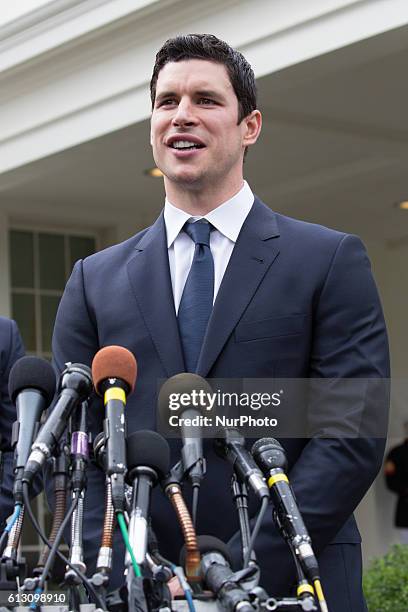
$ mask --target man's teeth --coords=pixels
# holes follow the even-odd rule
[[[201,146],[196,143],[189,141],[174,141],[171,146],[174,148],[180,149],[189,148],[198,148]]]

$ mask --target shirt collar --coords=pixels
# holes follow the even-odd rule
[[[166,198],[164,212],[164,216],[167,238],[167,245],[169,249],[186,222],[191,219],[197,220],[203,218],[207,220],[221,233],[235,243],[245,220],[254,202],[254,196],[247,182],[245,180],[243,186],[237,194],[213,210],[202,217],[193,217],[187,213],[176,207]]]

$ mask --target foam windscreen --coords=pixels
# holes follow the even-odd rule
[[[150,467],[156,471],[161,479],[169,472],[170,464],[170,450],[168,442],[158,433],[150,430],[141,430],[133,433],[127,438],[127,462],[129,471],[138,466],[145,466]]]
[[[25,389],[36,389],[42,393],[50,405],[55,393],[56,381],[56,375],[50,363],[44,359],[33,356],[25,356],[16,361],[10,372],[8,385],[9,395],[14,404],[19,393]]]
[[[92,363],[92,374],[95,391],[100,395],[104,394],[100,386],[103,381],[110,378],[116,378],[125,382],[130,387],[130,393],[134,391],[137,373],[137,364],[134,355],[126,348],[119,346],[112,345],[103,348],[98,351],[95,356]]]
[[[228,563],[232,566],[233,563],[230,551],[228,547],[224,542],[217,538],[213,536],[209,535],[201,535],[197,537],[198,545],[201,555],[212,552],[218,552],[226,559]],[[180,565],[183,567],[185,563],[185,548],[184,545],[180,551],[179,560]]]

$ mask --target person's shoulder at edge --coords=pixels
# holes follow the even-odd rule
[[[14,362],[25,354],[24,348],[21,336],[16,322],[11,318],[0,316],[0,336],[1,340],[0,351],[0,373],[5,373],[5,371],[10,369]]]
[[[0,315],[0,328],[4,329],[8,328],[11,329],[13,325],[14,322],[13,319],[6,317]]]

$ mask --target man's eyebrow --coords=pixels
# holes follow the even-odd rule
[[[162,92],[156,95],[156,100],[160,100],[164,98],[171,97],[176,97],[177,94],[175,92],[169,91],[164,91],[166,92]]]
[[[212,90],[206,89],[201,89],[194,92],[195,97],[196,96],[212,98],[223,99],[223,93]],[[176,92],[168,90],[170,91],[165,91],[160,93],[156,95],[156,101],[161,100],[167,98],[177,97],[178,95]]]
[[[197,90],[194,95],[207,98],[215,98],[220,100],[224,99],[224,96],[222,92],[211,90],[206,89],[204,90]]]

